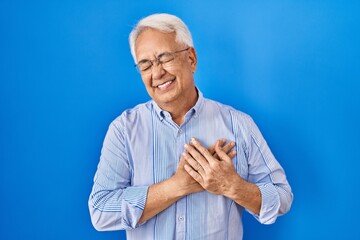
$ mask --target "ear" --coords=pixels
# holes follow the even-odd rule
[[[188,60],[191,67],[192,72],[195,73],[197,64],[197,57],[195,49],[192,46],[189,50],[189,55]]]

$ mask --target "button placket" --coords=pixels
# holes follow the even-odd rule
[[[176,240],[184,240],[186,236],[185,234],[186,232],[186,197],[184,197],[176,202]],[[179,159],[177,160],[180,161],[183,150],[184,152],[185,136],[185,132],[181,127],[177,129],[176,145],[177,155]]]

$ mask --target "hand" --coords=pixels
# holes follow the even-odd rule
[[[238,180],[239,177],[234,167],[231,159],[236,155],[235,149],[228,153],[229,150],[235,146],[235,142],[231,142],[224,147],[222,147],[221,142],[217,141],[214,146],[215,154],[203,147],[197,140],[193,138],[190,144],[185,145],[185,151],[183,155],[188,164],[185,164],[184,167],[187,173],[206,190],[212,193],[222,195],[226,195],[226,191],[229,190],[234,180]]]
[[[177,184],[184,190],[186,195],[192,193],[197,192],[204,191],[204,189],[199,183],[199,182],[194,179],[185,169],[186,160],[184,156],[182,156],[175,174],[173,177]],[[216,142],[216,143],[209,147],[207,151],[211,154],[212,154],[214,158],[219,158],[217,152],[216,154],[215,147],[217,143],[228,155],[231,159],[236,155],[236,151],[230,151],[234,146],[233,142],[226,143],[226,139],[221,139]]]
[[[183,155],[181,158],[175,174],[172,178],[184,193],[183,194],[183,195],[187,195],[191,193],[204,191],[204,190],[201,185],[188,174],[185,170],[184,166],[186,163],[185,157],[184,159]]]

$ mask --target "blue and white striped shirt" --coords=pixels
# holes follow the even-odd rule
[[[173,122],[169,113],[160,109],[158,105],[152,100],[124,112],[111,123],[105,138],[97,171],[94,178],[94,184],[89,200],[89,208],[93,224],[97,230],[127,230],[127,240],[142,239],[157,239],[161,240],[176,239],[242,239],[243,231],[241,216],[243,208],[230,199],[223,196],[211,194],[205,191],[191,194],[179,200],[165,210],[143,224],[137,225],[141,216],[146,202],[148,186],[164,180],[172,176],[176,171],[185,143],[189,143],[192,137],[198,139],[207,148],[221,138],[236,142],[237,156],[232,160],[239,175],[246,180],[256,184],[260,189],[262,197],[262,203],[259,215],[251,213],[259,222],[267,224],[273,223],[279,215],[286,213],[290,208],[293,197],[291,190],[283,170],[274,157],[257,127],[249,116],[229,106],[204,98],[199,91],[199,97],[195,106],[186,114],[184,123],[180,126]]]

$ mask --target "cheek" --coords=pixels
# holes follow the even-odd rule
[[[192,76],[192,70],[189,65],[184,64],[175,67],[175,65],[172,69],[168,69],[168,73],[172,75],[177,77],[177,78],[182,80],[183,81],[187,79],[187,78]]]
[[[151,81],[149,77],[142,77],[143,84],[144,84],[146,88],[150,86],[151,85]]]
[[[183,68],[176,72],[177,74],[176,73],[177,78],[179,78],[185,85],[187,82],[191,82],[193,78],[193,75],[191,69],[187,68]]]

